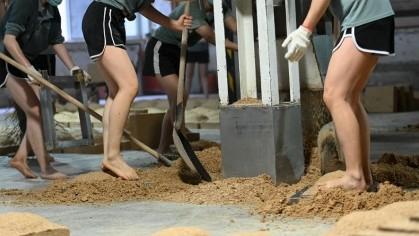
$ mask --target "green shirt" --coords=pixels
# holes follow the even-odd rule
[[[33,58],[37,56],[51,45],[63,43],[64,39],[62,35],[61,24],[61,18],[57,7],[54,7],[48,4],[42,5],[39,0],[13,0],[10,5],[0,25],[0,50],[4,52],[5,50],[3,42],[4,36],[8,34],[16,36],[17,41],[26,57]]]
[[[198,0],[190,1],[190,11],[189,13],[192,17],[192,25],[191,30],[189,30],[188,43],[189,47],[195,44],[203,38],[196,32],[196,28],[207,25],[212,24],[212,19],[211,14],[209,14],[203,6],[201,6]],[[153,33],[153,37],[160,41],[164,43],[180,46],[182,33],[180,32],[173,31],[164,27],[160,27]],[[169,16],[170,18],[175,20],[179,18],[180,16],[184,14],[185,3],[182,3],[176,7]],[[231,15],[231,11],[226,11],[224,15],[226,16]],[[224,9],[228,9],[225,6]]]
[[[128,20],[132,21],[136,18],[135,13],[140,11],[143,6],[151,4],[155,0],[95,0],[95,1],[110,5],[124,11]]]
[[[387,17],[394,15],[393,9],[389,0],[332,0],[330,7],[332,11],[339,20],[341,24],[343,30],[353,27],[359,26],[365,24]]]

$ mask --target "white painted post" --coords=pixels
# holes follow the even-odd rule
[[[290,101],[293,102],[300,102],[300,82],[299,63],[297,62],[289,62],[288,67],[289,65],[289,73],[290,95]],[[296,20],[296,11],[295,0],[286,0],[286,19],[287,33],[288,35],[296,29],[297,29]]]
[[[255,59],[254,41],[253,20],[252,5],[252,1],[248,0],[235,0],[236,8],[237,26],[238,48],[239,62],[240,80],[240,84],[241,98],[257,98],[256,76]]]
[[[278,72],[275,28],[275,24],[273,4],[273,0],[262,0],[257,3],[258,35],[259,55],[260,63],[261,83],[262,101],[263,105],[267,105],[270,106],[279,104]]]
[[[226,57],[225,40],[225,36],[224,19],[222,5],[222,0],[214,0],[214,15],[216,38],[216,48],[217,70],[218,84],[219,96],[221,105],[228,105],[229,101],[228,90],[227,67]]]

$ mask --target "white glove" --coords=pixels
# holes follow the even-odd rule
[[[31,66],[26,67],[33,73],[31,74],[37,75],[37,76],[42,78],[42,74],[34,68],[35,67],[31,65]],[[35,78],[28,74],[27,77],[29,83],[32,84],[36,85],[40,85],[40,84]]]
[[[312,33],[309,30],[302,26],[300,26],[300,27],[289,35],[285,40],[282,45],[283,49],[284,48],[288,47],[288,50],[286,54],[285,53],[285,58],[293,62],[298,61],[303,57],[306,51],[310,44],[310,37]]]
[[[82,78],[86,85],[90,83],[91,83],[92,79],[90,75],[84,70],[83,70],[78,66],[74,66],[70,71],[72,76],[76,76],[77,71],[82,71],[83,75]],[[80,77],[75,77],[78,79],[80,79]]]

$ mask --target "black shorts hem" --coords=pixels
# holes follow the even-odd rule
[[[89,6],[83,18],[82,27],[84,38],[86,42],[90,59],[94,61],[99,60],[105,51],[106,46],[114,46],[126,50],[125,43],[126,45],[126,35],[124,23],[125,17],[122,11],[112,6],[102,3],[93,1]]]
[[[152,37],[147,44],[145,52],[145,58],[143,72],[143,76],[154,76],[159,75],[163,77],[166,76],[176,74],[174,75],[179,75],[180,53],[180,48],[176,45],[164,43]]]
[[[196,52],[194,52],[188,51],[187,58],[187,63],[191,63],[208,64],[209,62],[209,55],[208,51]]]
[[[370,53],[375,55],[388,56],[394,55],[395,51],[394,46],[394,16],[390,16],[364,25],[349,28],[343,31],[340,36],[333,50],[333,52],[339,49],[343,42],[345,38],[352,38],[354,44],[360,52]]]

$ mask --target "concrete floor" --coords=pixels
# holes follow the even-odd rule
[[[160,230],[171,227],[197,227],[208,231],[211,235],[218,236],[224,236],[240,232],[252,232],[262,230],[268,230],[273,235],[301,236],[310,235],[323,235],[330,227],[332,222],[316,220],[286,219],[279,219],[272,222],[262,223],[259,217],[251,216],[246,210],[231,206],[200,206],[184,204],[178,204],[159,202],[130,202],[126,203],[98,206],[46,206],[40,207],[32,206],[28,207],[16,206],[0,205],[0,212],[20,211],[31,212],[45,217],[54,222],[67,226],[70,230],[72,236],[98,235],[105,236],[151,235]]]
[[[261,222],[261,217],[250,214],[248,210],[235,206],[221,206],[215,205],[207,206],[161,202],[129,202],[114,204],[92,205],[73,205],[69,206],[59,205],[52,205],[28,206],[14,205],[6,201],[0,202],[0,213],[11,212],[29,212],[41,215],[52,221],[69,227],[73,236],[97,235],[106,236],[150,235],[155,232],[166,228],[186,226],[191,227],[198,227],[208,231],[215,236],[223,236],[241,232],[268,230],[273,235],[301,236],[306,235],[322,235],[332,226],[333,222],[317,219],[308,220],[287,218],[277,219],[267,222]],[[54,166],[61,171],[72,176],[87,172],[99,170],[98,166],[102,155],[60,154],[53,154],[56,160]],[[29,189],[46,185],[49,181],[39,180],[27,180],[7,165],[8,157],[0,157],[0,189]],[[145,168],[155,162],[153,158],[142,152],[134,151],[127,151],[122,153],[130,165],[141,168]],[[35,160],[30,160],[31,166],[36,166]]]
[[[273,235],[295,236],[300,235],[322,235],[332,226],[333,222],[316,219],[300,219],[286,218],[278,219],[268,222],[262,222],[259,216],[252,215],[245,209],[234,206],[205,206],[160,202],[129,202],[117,204],[95,205],[77,205],[67,206],[59,205],[37,206],[17,206],[3,201],[0,205],[0,213],[14,211],[23,211],[35,213],[43,216],[54,222],[68,226],[73,236],[82,235],[148,235],[165,228],[177,226],[195,226],[209,231],[211,235],[220,236],[228,235],[239,232],[267,230]],[[419,154],[419,134],[398,132],[397,130],[410,124],[419,124],[419,113],[409,113],[394,115],[372,115],[370,119],[372,127],[373,138],[372,153],[377,156],[381,155],[383,151],[387,151],[408,154]],[[61,171],[72,176],[91,171],[99,170],[98,166],[102,155],[60,154],[52,154],[56,158],[55,167]],[[7,165],[8,157],[0,157],[0,189],[28,189],[46,185],[49,182],[42,180],[26,180],[18,173]],[[146,168],[155,160],[145,153],[136,151],[128,151],[123,153],[129,164],[133,166]],[[219,130],[201,130],[201,138],[219,141]],[[33,159],[30,165],[37,165]]]

